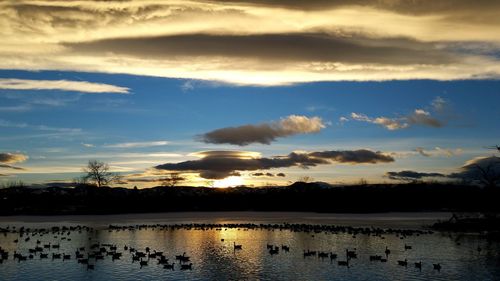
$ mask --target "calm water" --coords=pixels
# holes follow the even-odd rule
[[[385,234],[381,236],[358,234],[355,239],[350,233],[328,233],[294,232],[287,230],[275,230],[236,228],[204,229],[174,229],[153,228],[118,231],[109,229],[108,225],[204,223],[299,223],[386,227],[410,229],[417,229],[439,218],[445,218],[449,214],[407,214],[351,215],[284,213],[183,213],[173,214],[61,217],[0,217],[0,227],[11,227],[49,228],[53,226],[68,226],[85,225],[95,229],[91,231],[73,231],[69,234],[53,233],[42,235],[31,233],[20,238],[18,233],[8,233],[0,235],[0,247],[10,252],[9,259],[0,264],[0,280],[500,280],[500,243],[489,241],[478,235],[452,235],[439,233],[407,236],[403,239],[395,234]],[[110,256],[105,256],[104,260],[91,261],[95,266],[95,270],[89,270],[75,260],[75,249],[85,247],[88,253],[91,245],[98,242],[117,245],[118,251],[123,253],[122,259],[113,261]],[[138,262],[132,262],[132,254],[124,249],[125,245],[144,251],[146,247],[163,252],[165,256],[176,263],[174,271],[165,269],[152,258],[147,265],[141,268]],[[350,268],[338,266],[336,261],[331,262],[329,258],[321,259],[316,256],[304,258],[303,250],[312,250],[338,253],[340,260],[345,260],[345,248],[356,249],[358,259],[350,259]],[[40,240],[41,245],[51,242],[60,244],[60,249],[43,250],[50,258],[41,260],[37,254],[33,260],[19,262],[12,259],[13,251],[28,256],[28,249],[36,247],[36,240]],[[174,256],[184,253],[191,258],[192,270],[181,271]],[[269,255],[266,244],[287,245],[291,248],[289,252],[280,251],[278,255]],[[387,245],[391,251],[387,263],[370,262],[369,255],[383,255]],[[52,260],[50,255],[54,252],[72,254],[71,260]],[[398,266],[397,261],[408,259],[408,267]],[[243,249],[235,252],[233,242],[242,245]],[[432,263],[441,263],[441,271],[434,270]],[[422,269],[418,270],[413,264],[422,260]],[[413,245],[411,250],[404,250],[404,244]],[[30,241],[24,241],[29,235]]]

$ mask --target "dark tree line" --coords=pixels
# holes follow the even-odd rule
[[[500,211],[500,206],[497,202],[500,195],[500,189],[487,189],[474,186],[446,184],[425,184],[425,183],[365,185],[326,188],[316,183],[298,182],[286,187],[252,188],[243,187],[222,189],[198,187],[159,187],[144,189],[135,189],[100,187],[88,185],[81,185],[75,188],[52,187],[44,189],[16,188],[8,188],[0,190],[0,214],[97,214],[143,212],[200,211],[302,211],[325,212],[378,212],[401,211],[431,211],[496,212]]]

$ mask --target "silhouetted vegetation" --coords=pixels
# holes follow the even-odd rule
[[[203,187],[167,187],[163,186],[145,189],[136,189],[100,187],[82,184],[75,187],[52,186],[44,188],[12,187],[0,190],[0,215],[25,214],[37,215],[48,214],[98,214],[146,212],[197,211],[302,211],[325,212],[378,212],[401,211],[460,211],[490,213],[499,212],[500,206],[497,202],[500,194],[500,189],[486,189],[475,186],[444,184],[428,184],[424,183],[363,185],[337,187],[321,183],[311,183],[297,182],[289,186],[260,188],[241,187],[222,189]]]
[[[162,180],[162,184],[163,186],[174,187],[179,183],[185,181],[185,178],[183,177],[178,173],[171,173],[165,176]]]
[[[87,165],[83,170],[85,174],[81,179],[81,183],[88,183],[96,185],[98,187],[105,186],[120,180],[120,178],[117,174],[110,172],[109,164],[96,160],[90,160]]]

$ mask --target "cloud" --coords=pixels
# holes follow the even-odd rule
[[[403,180],[408,181],[417,180],[425,178],[437,178],[435,177],[441,178],[446,177],[446,175],[439,173],[433,173],[419,172],[408,170],[403,170],[405,171],[393,172],[387,172],[385,176],[391,179],[396,180]]]
[[[335,108],[329,106],[321,105],[312,105],[305,107],[305,109],[310,112],[324,111],[327,112],[335,111]]]
[[[448,106],[448,101],[439,96],[437,96],[431,103],[432,106],[434,111],[439,113],[445,111],[445,110]]]
[[[18,128],[23,129],[31,129],[41,131],[46,131],[53,132],[61,134],[78,134],[82,132],[83,131],[79,128],[73,128],[55,127],[43,125],[34,125],[26,123],[21,123],[13,122],[6,120],[0,119],[0,127]]]
[[[284,173],[278,173],[274,174],[269,172],[265,173],[261,172],[259,172],[250,174],[252,177],[282,177],[286,177],[286,174]]]
[[[128,159],[132,158],[136,159],[140,159],[145,161],[149,161],[153,158],[175,158],[182,157],[182,154],[166,152],[161,152],[139,153],[123,153],[106,152],[102,153],[82,154],[56,156],[58,157],[56,158],[62,160],[71,159],[100,159],[104,158],[108,159],[123,158]]]
[[[0,164],[0,168],[10,169],[17,170],[25,170],[24,168],[10,165],[6,164]]]
[[[316,81],[418,79],[436,79],[440,80],[461,79],[500,78],[500,66],[496,55],[499,49],[498,28],[500,22],[496,13],[500,5],[494,1],[482,1],[477,5],[465,0],[425,1],[406,1],[402,0],[380,1],[356,0],[314,1],[192,1],[188,0],[170,1],[27,1],[0,1],[2,40],[0,48],[0,69],[81,71],[131,74],[192,79],[213,80],[246,85],[277,85]],[[485,46],[491,50],[484,53]]]
[[[200,153],[201,159],[187,161],[176,163],[168,163],[156,166],[156,169],[169,171],[198,173],[200,177],[208,179],[222,179],[227,177],[233,175],[239,171],[244,171],[267,170],[277,168],[297,167],[308,168],[317,166],[337,163],[352,164],[366,164],[387,163],[395,161],[392,157],[381,152],[376,152],[364,149],[349,151],[333,151],[311,152],[293,152],[285,156],[276,156],[269,158],[257,156],[258,154],[239,151],[209,151]]]
[[[29,157],[26,155],[18,153],[0,153],[0,163],[17,163],[26,161]]]
[[[431,64],[448,64],[454,61],[454,57],[440,51],[429,43],[417,42],[410,39],[388,39],[370,38],[371,44],[366,43],[367,38],[360,36],[339,36],[335,34],[321,33],[287,33],[281,34],[214,35],[210,34],[191,34],[151,37],[117,38],[101,40],[83,43],[69,43],[64,45],[73,51],[82,54],[98,55],[104,52],[140,58],[169,59],[176,57],[195,57],[214,58],[221,57],[265,61],[270,64],[276,63],[305,62],[370,63],[376,63],[392,65]],[[408,57],[408,53],[415,54]]]
[[[415,151],[419,153],[421,155],[426,157],[430,157],[432,155],[424,151],[424,148],[420,147],[416,147],[418,148],[415,148]]]
[[[450,157],[460,155],[463,151],[461,148],[453,149],[444,148],[436,147],[435,148],[430,150],[426,150],[422,147],[419,147],[415,148],[416,153],[417,152],[421,155],[427,157],[439,156],[440,158],[441,156]]]
[[[133,178],[129,179],[126,179],[126,182],[138,182],[155,183],[160,182],[163,180],[160,178]]]
[[[313,152],[308,154],[309,156],[331,160],[331,161],[340,163],[357,164],[368,163],[372,164],[393,162],[395,160],[390,156],[385,154],[379,151],[375,152],[370,150],[364,149],[357,150],[337,151],[333,151]]]
[[[422,109],[416,109],[411,113],[405,116],[393,118],[385,117],[379,117],[373,118],[361,113],[357,113],[353,112],[350,116],[352,120],[370,123],[380,125],[384,127],[389,130],[396,130],[408,128],[414,125],[419,125],[423,126],[439,128],[445,125],[444,123],[438,119],[431,116],[431,113]],[[439,97],[433,100],[432,105],[434,108],[438,108],[440,110],[444,109],[446,103]]]
[[[479,157],[472,159],[468,161],[461,167],[459,172],[452,173],[447,177],[454,179],[460,179],[473,182],[478,182],[483,184],[487,186],[494,186],[500,183],[500,157],[491,156],[489,157]]]
[[[397,130],[406,128],[410,125],[409,124],[405,122],[405,118],[392,118],[382,117],[372,118],[367,116],[367,115],[360,113],[356,113],[352,112],[351,115],[352,120],[366,122],[380,125],[384,127],[389,130]]]
[[[167,141],[150,141],[148,142],[132,142],[118,143],[114,144],[106,145],[103,147],[112,148],[138,148],[151,147],[164,146],[169,144],[169,142]]]
[[[443,126],[443,123],[439,120],[435,118],[432,117],[430,113],[424,110],[420,109],[416,109],[413,113],[407,116],[406,119],[410,124],[422,125],[432,127],[438,128]]]
[[[342,125],[350,120],[346,117],[344,116],[340,116],[342,117],[339,117],[339,121],[340,125]]]
[[[87,148],[91,148],[96,146],[94,144],[86,143],[81,143],[81,145]]]
[[[99,83],[95,83],[84,81],[53,80],[37,80],[15,79],[10,79],[0,78],[0,89],[19,90],[49,90],[70,91],[95,94],[96,93],[104,93],[129,94],[129,88],[116,86],[114,85]]]
[[[204,134],[198,137],[199,140],[206,143],[223,144],[230,144],[242,146],[248,145],[252,143],[270,144],[278,138],[287,137],[299,134],[306,134],[317,133],[326,126],[320,117],[310,117],[295,115],[290,115],[277,121],[255,125],[247,125],[236,127],[229,127],[215,130]]]
[[[390,130],[394,130],[403,129],[408,127],[408,124],[397,120],[398,119],[393,119],[385,117],[378,117],[371,121],[375,124],[377,124],[381,125]]]
[[[1,106],[0,108],[0,112],[24,112],[28,111],[32,109],[32,107],[28,105],[17,105],[15,106]]]
[[[0,107],[0,111],[9,112],[24,112],[39,109],[43,107],[57,107],[64,106],[70,103],[78,101],[85,93],[76,93],[68,95],[63,92],[51,91],[40,91],[35,95],[29,95],[21,94],[15,91],[0,91],[0,97],[12,100],[20,104],[12,106]]]
[[[453,149],[443,148],[437,147],[435,148],[437,156],[438,155],[443,155],[449,157],[455,156],[459,155],[463,153],[463,149],[459,148]]]
[[[189,80],[185,81],[181,86],[181,90],[184,92],[186,92],[194,89],[195,88],[194,83],[193,81]]]
[[[256,173],[252,173],[251,176],[254,177],[274,177],[274,174],[272,173],[267,172],[269,173],[267,173],[260,172]]]
[[[140,183],[155,183],[168,182],[172,179],[168,177],[161,177],[159,178],[134,178],[126,179],[125,181],[129,183],[139,182]],[[181,181],[187,180],[184,177],[177,175],[179,183]]]
[[[310,0],[308,1],[294,0],[224,0],[223,3],[233,3],[248,4],[262,6],[278,7],[288,9],[292,9],[309,11],[331,9],[338,9],[352,6],[386,10],[391,12],[404,14],[433,15],[438,14],[450,16],[455,14],[459,15],[472,17],[476,12],[487,13],[489,9],[500,9],[500,4],[495,1],[481,1],[481,5],[467,0],[442,0],[438,2],[431,2],[423,0],[411,1],[400,0],[384,1],[360,0],[353,1],[351,0]],[[475,19],[487,21],[492,19],[487,18],[485,19]]]
[[[10,169],[17,170],[26,170],[23,168],[19,167],[10,165],[10,164],[23,162],[27,160],[28,160],[29,157],[27,155],[19,153],[10,153],[6,152],[8,153],[0,153],[0,168]]]

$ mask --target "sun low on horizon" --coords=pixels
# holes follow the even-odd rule
[[[235,187],[244,185],[245,182],[242,177],[238,176],[230,176],[221,180],[215,180],[212,187],[221,188]]]
[[[499,24],[495,17],[500,5],[494,1],[474,5],[464,1],[440,1],[439,5],[420,1],[359,1],[354,4],[343,1],[28,1],[1,1],[0,92],[0,188],[20,183],[35,187],[53,186],[70,187],[82,182],[88,162],[102,163],[115,177],[113,182],[99,183],[116,187],[195,186],[223,187],[248,186],[283,186],[304,180],[336,185],[422,181],[455,182],[471,176],[471,167],[487,165],[499,155],[500,53]]]

